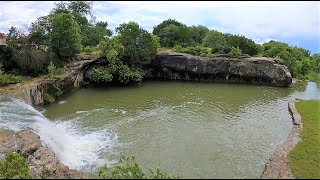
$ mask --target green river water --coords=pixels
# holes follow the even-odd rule
[[[319,90],[314,84],[296,84],[288,88],[218,83],[162,82],[150,82],[146,81],[139,86],[100,88],[83,88],[56,103],[49,105],[44,113],[45,117],[62,127],[72,136],[81,136],[78,143],[87,143],[81,146],[72,145],[80,152],[77,154],[70,150],[69,154],[76,154],[73,158],[78,158],[84,163],[76,169],[89,169],[94,166],[95,162],[112,164],[117,162],[120,155],[135,156],[137,161],[144,169],[149,168],[153,169],[158,167],[170,174],[180,174],[182,178],[260,178],[266,161],[270,158],[276,147],[284,141],[292,127],[292,121],[288,111],[287,102],[295,98],[317,98]],[[99,134],[94,132],[104,132]],[[92,153],[84,155],[88,152]]]

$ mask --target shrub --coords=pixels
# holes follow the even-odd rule
[[[93,68],[92,72],[89,77],[91,81],[92,81],[96,83],[102,83],[111,82],[113,78],[112,72],[110,68],[106,67],[100,67],[98,68]]]
[[[11,84],[21,83],[22,81],[22,77],[17,75],[7,74],[2,74],[4,75],[0,75],[0,86],[3,86]]]
[[[44,93],[44,102],[45,104],[49,104],[55,101],[55,98],[49,94],[48,93]]]
[[[208,54],[207,52],[207,57],[210,58],[212,58],[216,56],[210,52]]]
[[[126,84],[130,82],[141,82],[145,74],[145,73],[142,69],[136,68],[130,68],[130,67],[126,65],[123,65],[119,67],[118,78],[118,80],[122,83]]]
[[[181,45],[177,45],[173,47],[173,51],[178,52],[182,52],[183,48],[184,49]]]
[[[4,160],[0,161],[0,179],[31,179],[30,170],[29,166],[23,157],[17,153],[12,152],[8,152],[10,153],[7,153]]]
[[[242,54],[242,52],[240,48],[239,47],[235,48],[236,47],[231,47],[231,51],[229,53],[230,57],[235,58],[237,58],[241,56]]]
[[[57,75],[61,73],[62,73],[63,69],[64,68],[58,68],[54,65],[52,61],[51,61],[48,67],[47,68],[49,75],[50,79],[53,80],[57,79],[58,78]]]
[[[205,53],[201,53],[200,56],[203,57],[207,57],[207,54]]]
[[[120,157],[120,165],[117,165],[111,168],[108,168],[107,165],[102,166],[99,170],[98,174],[100,178],[107,179],[175,179],[180,178],[177,176],[170,176],[158,169],[155,172],[149,169],[150,173],[149,175],[146,174],[135,161],[135,157],[128,158],[124,157]]]
[[[86,54],[90,54],[95,50],[89,46],[86,46],[83,50],[83,52],[88,53]]]

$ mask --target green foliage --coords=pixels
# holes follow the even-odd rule
[[[102,83],[111,82],[113,78],[112,72],[113,73],[112,69],[107,67],[100,67],[98,68],[93,68],[92,73],[90,76],[90,80],[96,83]]]
[[[191,33],[192,41],[195,45],[201,45],[203,41],[203,40],[208,32],[209,32],[209,29],[207,27],[200,25],[196,26],[191,26],[190,29]]]
[[[319,169],[320,165],[320,138],[319,140],[320,132],[319,130],[320,126],[320,118],[319,114],[320,102],[319,100],[310,100],[306,101],[296,102],[296,107],[302,118],[303,128],[300,134],[301,140],[294,148],[290,153],[288,157],[290,167],[294,175],[298,179],[320,179],[320,173]]]
[[[247,54],[252,56],[258,54],[259,48],[259,46],[255,44],[252,40],[245,37],[246,36],[237,35],[225,34],[225,38],[228,46],[239,47],[241,49],[242,53]]]
[[[23,157],[17,153],[12,152],[8,152],[6,155],[4,160],[0,161],[0,179],[32,179],[30,172],[29,166]]]
[[[118,76],[118,80],[122,83],[126,84],[130,82],[141,82],[145,74],[145,73],[142,69],[133,67],[131,69],[130,67],[126,65],[121,65],[123,66],[119,66]]]
[[[172,50],[175,52],[178,52],[190,54],[198,56],[207,57],[208,53],[210,53],[209,57],[210,56],[213,55],[207,50],[209,49],[201,46],[193,46],[184,48],[180,45],[176,45]]]
[[[52,25],[51,40],[51,44],[53,52],[57,54],[60,59],[66,61],[70,61],[80,51],[81,47],[81,41],[80,30],[79,26],[74,20],[70,14],[60,13],[59,14],[55,14],[52,18]]]
[[[144,172],[143,171],[139,165],[135,162],[135,158],[133,157],[129,158],[121,156],[120,160],[120,164],[112,167],[110,168],[109,169],[107,165],[102,166],[99,170],[98,174],[100,178],[107,179],[177,179],[180,177],[176,176],[169,176],[167,173],[163,172],[159,169],[158,168],[155,172],[151,170],[148,171],[150,171],[149,175]]]
[[[92,71],[91,75],[89,77],[91,81],[102,84],[103,83],[107,83],[116,80],[120,82],[121,83],[125,84],[137,82],[141,82],[143,78],[145,73],[142,69],[135,67],[131,67],[128,65],[124,64],[121,60],[122,59],[125,52],[125,48],[119,41],[117,36],[116,38],[108,39],[99,43],[99,47],[101,54],[101,56],[105,56],[107,59],[109,63],[108,65],[104,67],[94,68]]]
[[[205,36],[202,42],[202,45],[206,47],[210,47],[212,48],[212,52],[214,53],[222,51],[222,54],[225,46],[226,48],[226,40],[221,32],[215,31],[208,31]]]
[[[130,66],[135,66],[139,67],[146,64],[150,63],[155,57],[156,56],[157,46],[154,42],[152,35],[145,30],[141,28],[140,27],[137,22],[128,22],[130,23],[125,23],[118,25],[120,26],[115,29],[118,34],[117,38],[119,42],[120,43],[125,47],[124,49],[124,53],[122,57],[122,61],[126,64]]]
[[[57,75],[61,73],[62,73],[63,69],[62,68],[58,68],[54,65],[52,61],[51,61],[48,67],[47,68],[50,79],[54,80],[53,81],[58,78]]]
[[[176,26],[183,26],[183,24],[182,23],[177,21],[173,19],[168,18],[170,19],[166,20],[163,21],[163,22],[158,25],[154,27],[153,32],[154,35],[158,35],[159,36],[162,29],[163,29],[168,26],[172,24]],[[163,46],[162,43],[161,45]]]
[[[88,46],[87,46],[83,49],[83,53],[84,52],[88,54],[90,54],[94,51],[92,47]]]
[[[236,47],[231,47],[231,51],[229,53],[230,57],[234,58],[238,58],[242,55],[242,51],[239,47],[235,48]]]
[[[44,103],[46,104],[50,104],[54,102],[55,100],[55,98],[49,94],[48,93],[44,93]]]
[[[17,75],[7,74],[0,74],[0,86],[3,86],[11,84],[21,83],[22,81],[22,77]]]
[[[318,71],[319,64],[320,60],[318,59],[317,61],[317,56],[316,54],[310,57],[310,52],[301,48],[296,47],[292,47],[285,43],[274,41],[270,41],[268,42],[263,44],[262,46],[263,50],[262,52],[263,56],[282,59],[284,63],[289,69],[293,77],[303,78],[311,71]]]
[[[160,48],[160,37],[156,36],[158,35],[151,34],[153,43],[153,47],[154,46],[158,48]]]

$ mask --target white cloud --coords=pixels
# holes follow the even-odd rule
[[[123,22],[134,21],[138,22],[141,26],[150,31],[152,30],[154,26],[169,18],[175,19],[189,25],[196,25],[201,24],[224,32],[242,34],[260,43],[265,40],[277,38],[280,39],[293,39],[297,37],[304,37],[310,39],[320,39],[320,2],[311,1],[307,2],[302,1],[298,2],[286,2],[250,1],[246,2],[216,1],[162,1],[158,2],[154,1],[105,1],[101,2],[95,1],[93,4],[93,12],[98,20],[108,21],[111,28],[114,28]],[[37,2],[33,1],[26,2],[0,2],[0,31],[6,31],[12,25],[20,27],[24,24],[29,24],[38,17],[49,13],[53,6],[53,2]]]

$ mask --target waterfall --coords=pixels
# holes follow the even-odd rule
[[[0,97],[0,129],[4,129],[14,131],[18,131],[26,129],[30,129],[39,135],[43,144],[51,149],[57,156],[62,163],[70,168],[87,171],[91,171],[106,163],[111,163],[103,157],[103,151],[112,149],[117,144],[117,136],[106,129],[98,130],[89,132],[84,130],[79,123],[75,120],[55,121],[51,121],[44,116],[30,105],[20,100],[9,97]]]

